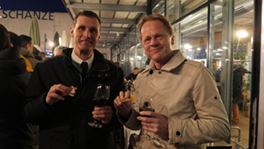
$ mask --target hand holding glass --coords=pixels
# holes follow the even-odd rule
[[[94,94],[93,100],[96,101],[96,105],[99,106],[105,106],[109,98],[110,94],[110,86],[104,85],[102,84],[98,84],[98,85]],[[90,123],[87,124],[89,125],[96,128],[101,128],[102,126],[102,122],[98,120],[95,119],[94,122]]]
[[[140,142],[143,143],[145,142],[143,141],[151,141],[151,142],[155,147],[160,148],[164,148],[165,146],[165,145],[160,139],[155,137],[151,137],[146,130],[142,129],[142,136],[140,138]],[[154,105],[154,101],[152,97],[142,96],[141,101],[140,99],[139,111],[150,111],[155,112]],[[147,117],[151,117],[149,116],[144,116]],[[143,116],[145,115],[140,115]]]

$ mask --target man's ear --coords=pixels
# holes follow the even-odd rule
[[[70,30],[71,37],[74,37],[74,27],[72,26],[71,25]]]
[[[174,45],[174,34],[171,39],[171,44]]]
[[[30,45],[28,45],[31,43],[29,43],[27,44],[26,44],[25,48],[28,49]]]
[[[99,39],[97,40],[99,40],[101,36],[101,31],[99,34]]]

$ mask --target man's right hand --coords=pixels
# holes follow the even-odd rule
[[[128,90],[125,94],[123,93],[125,92],[121,91],[114,101],[114,105],[119,114],[124,118],[128,118],[131,110],[132,109],[132,105],[131,100],[129,100],[125,102],[122,102],[125,100],[130,98],[130,93]]]
[[[52,104],[56,103],[61,100],[63,101],[64,99],[63,95],[64,96],[69,95],[71,91],[71,87],[68,87],[64,85],[60,84],[56,84],[52,86],[51,86],[49,91],[46,97],[46,103],[50,105],[54,105]]]

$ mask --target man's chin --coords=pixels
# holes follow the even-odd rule
[[[88,52],[93,50],[95,48],[91,47],[82,47],[84,48],[80,48],[79,47],[80,51],[84,52]]]

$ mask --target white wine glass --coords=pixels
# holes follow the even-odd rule
[[[93,99],[96,103],[97,106],[101,106],[101,107],[105,106],[108,100],[109,100],[110,94],[110,86],[102,84],[98,84],[94,94]],[[94,119],[94,122],[90,123],[89,121],[88,125],[89,125],[96,128],[101,128],[102,126],[102,122],[98,120]]]

